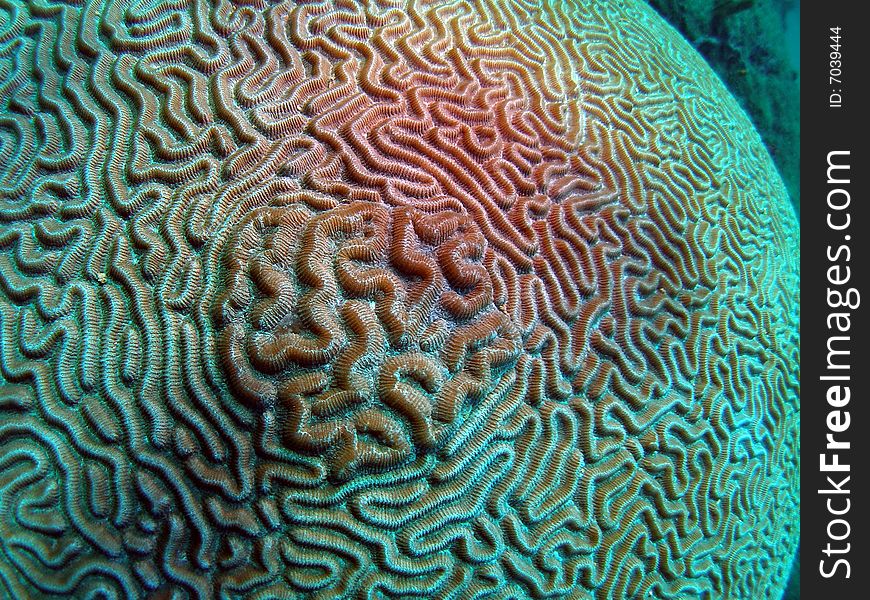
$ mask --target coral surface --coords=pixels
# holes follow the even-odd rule
[[[779,598],[798,539],[798,229],[784,187],[752,126],[709,68],[678,34],[641,1],[202,1],[58,3],[36,0],[0,4],[0,590],[16,598]]]
[[[650,4],[682,33],[704,57],[726,84],[753,121],[783,178],[793,206],[800,212],[800,69],[799,0],[753,0],[749,2],[736,0],[647,0]]]

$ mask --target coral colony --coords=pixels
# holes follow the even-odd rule
[[[0,6],[0,595],[23,598],[404,598],[779,599],[799,536],[798,226],[780,179],[750,122],[701,58],[648,7],[638,1],[184,1],[59,3],[37,0]]]

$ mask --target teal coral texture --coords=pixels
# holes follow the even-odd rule
[[[317,0],[301,2],[223,0],[34,2],[0,1],[0,593],[15,598],[401,598],[780,599],[799,537],[799,232],[785,189],[753,127],[703,60],[644,3],[626,0],[522,1]]]

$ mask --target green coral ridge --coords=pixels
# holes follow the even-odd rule
[[[799,0],[648,0],[650,4],[682,33],[705,58],[745,109],[758,130],[785,184],[793,206],[800,213],[800,89],[798,28]]]
[[[799,230],[783,184],[751,123],[699,55],[643,2],[604,0],[564,2],[322,1],[38,2],[0,4],[0,595],[16,598],[401,598],[780,599],[799,540]]]

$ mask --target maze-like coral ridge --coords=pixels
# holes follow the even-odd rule
[[[34,2],[0,4],[0,590],[16,598],[712,598],[779,599],[797,543],[799,506],[798,231],[780,180],[752,127],[707,66],[647,6],[631,1],[310,1]]]

